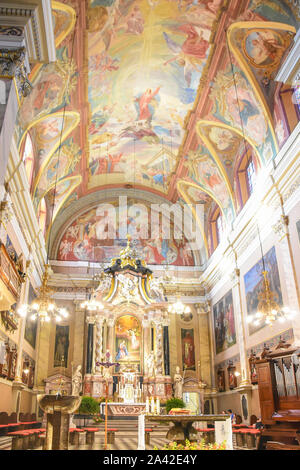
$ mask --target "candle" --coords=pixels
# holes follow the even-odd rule
[[[156,403],[157,414],[160,414],[160,402],[159,398],[157,398]]]
[[[155,404],[154,399],[155,398],[151,397],[151,413],[155,413]]]
[[[150,398],[146,397],[146,413],[149,413],[149,399]]]

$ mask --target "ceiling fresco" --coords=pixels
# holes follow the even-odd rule
[[[66,229],[58,246],[57,259],[64,261],[92,261],[105,263],[118,256],[121,248],[126,247],[127,242],[121,232],[122,228],[119,224],[119,208],[114,200],[108,202],[117,209],[114,213],[108,212],[103,212],[103,206],[99,206],[84,213],[75,219]],[[140,207],[137,200],[128,200],[128,214],[126,218],[126,231],[134,240],[133,245],[139,257],[145,260],[147,264],[195,266],[194,252],[183,235],[175,239],[173,225],[170,221],[170,239],[164,239],[160,236],[155,238],[151,232],[151,210],[150,205]],[[115,227],[115,233],[110,233],[108,226],[109,221],[113,223],[109,227]]]
[[[18,116],[16,139],[22,154],[27,134],[32,138],[35,158],[32,194],[36,210],[44,196],[48,207],[48,228],[53,223],[64,225],[63,215],[65,207],[72,206],[75,212],[80,199],[93,192],[105,191],[110,188],[135,188],[159,195],[171,202],[195,201],[204,205],[206,212],[216,203],[229,224],[240,210],[236,194],[235,173],[237,163],[245,151],[250,151],[258,170],[276,155],[288,132],[282,118],[275,92],[278,85],[273,79],[291,44],[300,18],[293,1],[251,0],[243,2],[235,0],[70,0],[52,2],[57,61],[49,65],[33,64],[30,79],[33,85],[32,93],[23,100]]]

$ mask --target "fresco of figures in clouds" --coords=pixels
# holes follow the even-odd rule
[[[185,116],[194,103],[201,74],[210,49],[209,39],[213,22],[222,0],[201,3],[171,2],[167,0],[156,1],[142,0],[120,1],[118,7],[112,10],[113,18],[110,26],[103,31],[96,30],[88,32],[88,46],[89,58],[88,85],[89,101],[91,105],[91,120],[89,130],[91,185],[96,185],[94,180],[103,181],[103,175],[107,173],[113,174],[113,181],[135,181],[162,191],[167,187],[167,179],[174,166],[174,157],[183,138],[183,124]],[[99,7],[104,7],[106,2],[92,2],[96,15]]]
[[[110,262],[111,259],[119,255],[121,249],[126,246],[127,242],[126,238],[121,238],[118,222],[119,220],[119,208],[116,207],[116,223],[115,239],[111,234],[104,240],[102,234],[104,232],[109,232],[109,227],[115,227],[113,219],[109,225],[109,214],[104,214],[101,205],[99,208],[95,208],[90,210],[79,217],[67,228],[61,240],[58,251],[58,259],[66,261],[74,261],[78,260],[87,261]],[[195,265],[193,254],[188,243],[184,238],[180,239],[175,239],[173,222],[170,223],[170,239],[163,239],[161,233],[159,237],[151,238],[151,212],[149,208],[144,211],[131,213],[129,204],[127,220],[127,233],[131,235],[133,239],[133,244],[139,256],[149,264]],[[143,231],[146,225],[149,229],[148,234]]]

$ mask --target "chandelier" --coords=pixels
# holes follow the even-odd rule
[[[31,305],[24,304],[18,309],[18,313],[21,317],[25,317],[29,316],[30,320],[35,320],[39,319],[43,322],[49,322],[50,320],[54,320],[58,322],[62,320],[63,318],[67,318],[69,314],[66,308],[59,308],[55,303],[51,297],[54,291],[48,285],[48,281],[50,277],[50,265],[45,263],[45,270],[43,274],[41,287],[38,290],[38,295]]]
[[[270,284],[267,276],[269,271],[263,269],[262,273],[263,277],[263,289],[258,295],[259,302],[258,303],[257,312],[253,315],[247,316],[247,322],[257,326],[265,324],[266,325],[272,325],[274,321],[278,320],[282,323],[293,318],[296,312],[290,310],[288,307],[280,307],[274,299],[275,295],[273,291],[270,288]]]
[[[90,312],[94,312],[100,310],[102,310],[104,307],[102,303],[96,299],[96,293],[94,290],[91,295],[90,293],[89,299],[88,299],[82,303],[81,304],[81,308],[84,309],[88,310]]]
[[[180,315],[182,314],[186,314],[191,312],[191,310],[189,306],[185,306],[181,301],[179,295],[176,302],[170,305],[169,304],[168,311],[170,313],[172,313]]]

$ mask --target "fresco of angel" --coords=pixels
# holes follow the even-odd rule
[[[165,62],[164,66],[171,62],[175,61],[184,68],[184,77],[189,87],[191,83],[191,76],[193,70],[199,71],[198,67],[202,61],[206,56],[209,45],[208,41],[203,38],[203,31],[196,27],[190,24],[179,26],[178,30],[188,36],[182,45],[181,45],[171,39],[167,33],[163,32],[164,37],[168,47],[174,56]]]

